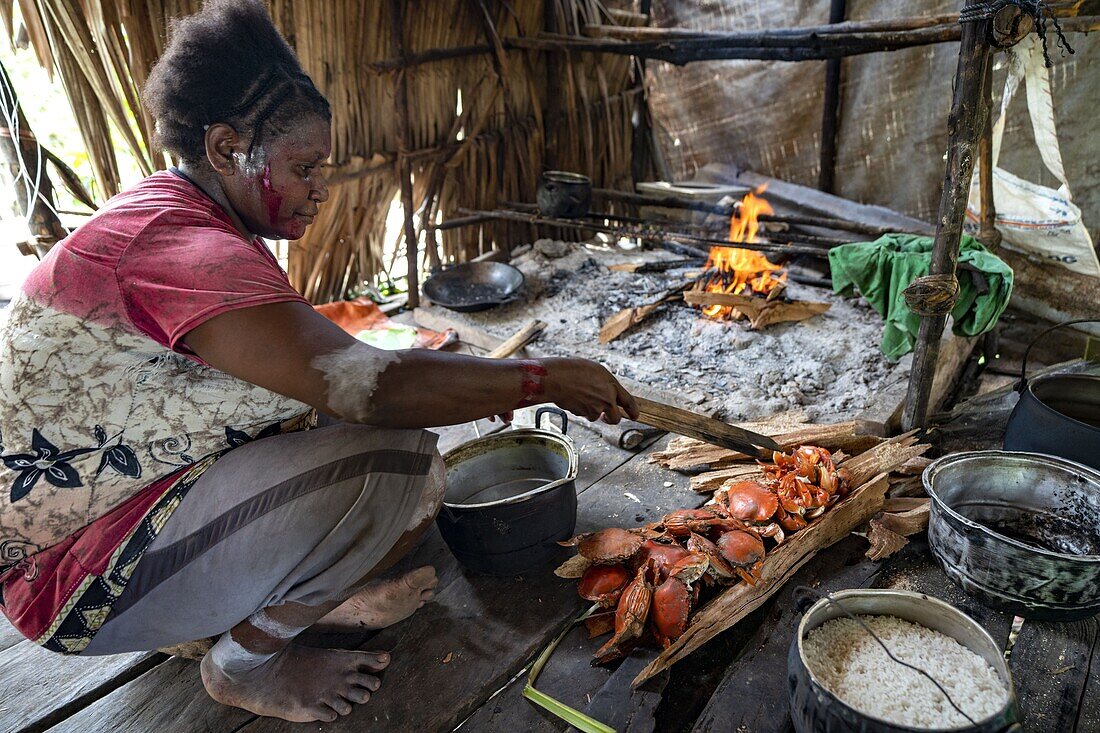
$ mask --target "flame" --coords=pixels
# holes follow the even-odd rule
[[[786,272],[783,267],[772,263],[760,252],[739,248],[716,246],[711,248],[706,267],[717,271],[704,286],[705,292],[714,292],[739,294],[745,291],[766,295],[786,282]],[[758,242],[759,218],[761,214],[774,214],[773,208],[761,195],[766,187],[765,183],[754,191],[747,193],[731,217],[728,241],[733,242]],[[731,318],[734,309],[726,306],[715,305],[703,308],[704,315],[717,319]]]

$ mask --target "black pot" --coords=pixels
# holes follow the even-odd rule
[[[1020,398],[1009,419],[1003,443],[1005,450],[1042,453],[1062,457],[1100,470],[1100,376],[1050,374],[1029,381],[1026,376],[1027,357],[1032,347],[1042,336],[1059,327],[1081,322],[1098,322],[1095,318],[1059,324],[1039,334],[1025,352],[1019,386]]]
[[[448,486],[437,524],[446,543],[457,559],[470,570],[493,575],[508,576],[545,568],[561,562],[570,553],[556,543],[571,537],[575,528],[577,504],[575,481],[578,470],[578,459],[573,441],[566,435],[567,417],[554,407],[537,410],[535,428],[504,431],[465,443],[444,456]],[[558,414],[562,422],[562,432],[541,428],[541,420],[546,413]]]
[[[590,208],[592,196],[592,184],[589,178],[580,174],[563,171],[545,171],[536,194],[536,199],[540,212],[543,216],[557,218],[577,218],[585,216]]]

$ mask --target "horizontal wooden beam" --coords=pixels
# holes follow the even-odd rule
[[[798,61],[830,59],[939,43],[960,41],[961,33],[956,15],[939,15],[923,18],[847,22],[833,25],[727,33],[671,28],[624,27],[595,25],[586,27],[586,32],[596,37],[547,34],[531,37],[507,37],[500,40],[504,51],[571,51],[620,54],[662,60],[677,64],[709,60],[765,60]],[[365,68],[380,74],[429,63],[495,53],[495,48],[487,43],[468,46],[432,49],[410,54],[404,59],[385,59],[364,63]],[[1064,32],[1088,32],[1100,30],[1100,16],[1058,17]],[[1051,23],[1047,28],[1048,34],[1054,30]]]

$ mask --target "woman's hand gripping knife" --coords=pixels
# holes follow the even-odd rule
[[[396,428],[422,428],[461,423],[508,413],[516,408],[551,402],[574,414],[616,425],[623,417],[637,418],[636,401],[602,365],[582,359],[499,360],[419,349],[388,352],[361,343],[302,302],[263,305],[226,312],[203,323],[184,336],[184,343],[209,365],[252,383],[293,398],[344,421]]]

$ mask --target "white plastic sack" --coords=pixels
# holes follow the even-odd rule
[[[1081,211],[1072,201],[1056,134],[1049,77],[1039,39],[1032,33],[1008,53],[1009,69],[1002,100],[1000,116],[992,129],[993,198],[996,215],[995,224],[1006,246],[1038,256],[1051,263],[1082,274],[1100,277],[1100,264],[1090,235],[1082,222]],[[1062,185],[1056,190],[1027,181],[997,166],[1005,126],[1006,112],[1021,80],[1025,80],[1027,104],[1037,146],[1046,167]],[[976,165],[967,208],[967,217],[972,224],[980,220],[980,191]]]

